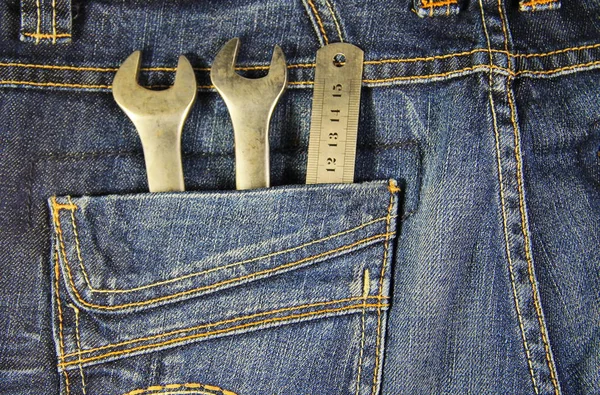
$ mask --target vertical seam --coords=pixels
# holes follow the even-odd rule
[[[529,280],[532,290],[537,319],[540,326],[540,332],[544,348],[545,356],[554,390],[555,395],[560,395],[556,374],[550,353],[550,349],[547,334],[545,328],[545,323],[542,318],[542,312],[537,288],[534,280],[532,256],[530,248],[530,239],[527,227],[527,221],[524,204],[524,191],[522,183],[522,158],[520,152],[520,135],[516,121],[516,112],[512,90],[512,83],[513,79],[510,75],[508,79],[507,94],[510,110],[515,145],[514,149],[516,164],[516,170],[517,184],[519,196],[519,206],[521,221],[521,227],[524,239],[524,247],[528,270],[528,274]],[[498,0],[498,8],[502,24],[504,36],[505,51],[508,52],[508,35],[506,25],[505,16],[502,7],[501,0]],[[508,70],[512,71],[511,59],[509,57],[508,62]]]
[[[72,304],[68,305],[73,309],[75,316],[76,341],[77,345],[77,351],[79,366],[79,370],[81,378],[83,395],[86,395],[86,387],[84,373],[82,364],[81,353],[81,347],[79,327],[79,309]]]
[[[35,44],[39,43],[41,32],[41,17],[40,0],[36,0],[36,8],[37,14],[36,27],[36,31]]]
[[[383,246],[384,250],[382,267],[379,279],[378,294],[381,297],[383,293],[383,282],[387,264],[389,244],[389,234],[391,218],[391,212],[393,205],[394,194],[400,190],[397,187],[392,185],[391,180],[388,185],[388,189],[390,193],[390,201],[387,209],[386,226],[386,237]],[[377,331],[375,353],[375,364],[373,378],[372,395],[376,394],[378,382],[377,378],[379,369],[380,360],[380,356],[382,317],[382,311],[381,307],[378,307],[377,312]]]
[[[61,303],[59,292],[59,283],[60,273],[58,259],[58,251],[54,250],[54,263],[55,286],[55,302],[57,306],[58,317],[59,323],[59,362],[62,363],[64,362],[64,351],[63,328],[63,319]],[[70,387],[69,378],[67,370],[63,368],[62,372],[64,376],[65,382],[66,394],[69,395],[70,393]]]
[[[86,283],[91,292],[95,291],[91,284],[85,268],[83,262],[78,232],[74,213],[77,207],[72,201],[71,196],[67,196],[68,201],[72,208],[68,210],[71,212],[72,227],[75,238],[75,244],[76,250],[78,257],[79,265]]]
[[[337,19],[337,17],[332,5],[329,0],[325,0],[325,2],[330,12],[336,28],[340,42],[344,42],[343,36],[341,30],[341,28]]]
[[[369,289],[364,285],[370,275],[368,269],[363,273],[363,301],[362,305],[361,326],[361,332],[360,351],[358,364],[355,395],[359,395],[360,389],[360,385],[364,353],[365,337],[365,319],[367,304],[367,300],[369,293]]]
[[[493,69],[490,67],[489,78],[490,89],[489,94],[490,107],[492,114],[495,140],[499,182],[500,190],[500,199],[506,250],[507,257],[509,265],[509,273],[511,281],[511,287],[517,315],[518,322],[525,351],[528,367],[535,393],[539,395],[539,390],[533,369],[533,363],[531,357],[531,353],[525,333],[524,325],[516,288],[512,258],[508,238],[508,228],[506,211],[502,169],[500,154],[499,137],[497,125],[497,118],[495,110],[495,106],[492,94],[493,84],[492,75]],[[485,36],[487,41],[490,61],[490,65],[493,65],[493,59],[491,49],[491,45],[483,8],[482,0],[479,0],[480,9]]]
[[[318,10],[314,4],[312,0],[307,0],[307,2],[311,8],[312,10],[320,30],[323,36],[324,41],[327,46],[329,44],[329,40],[327,35]]]
[[[56,32],[56,0],[52,0],[52,40],[53,44],[55,44],[57,35]]]

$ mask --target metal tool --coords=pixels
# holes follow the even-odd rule
[[[270,119],[274,108],[287,86],[287,68],[284,54],[280,47],[275,45],[269,70],[266,77],[255,79],[250,79],[243,77],[236,73],[235,66],[240,43],[239,38],[234,38],[226,43],[217,54],[213,63],[210,74],[212,82],[227,105],[234,129],[236,185],[237,189],[250,189],[270,187],[269,152],[269,145],[268,136]]]
[[[360,93],[362,82],[363,60],[363,51],[354,45],[346,43],[335,43],[322,47],[317,51],[309,144],[306,184],[323,183],[352,183],[354,179],[354,174],[360,100]]]
[[[185,56],[180,56],[173,86],[168,89],[160,91],[149,90],[139,85],[137,81],[141,58],[141,51],[136,51],[125,60],[114,77],[112,90],[114,99],[135,125],[142,143],[150,192],[179,191],[184,191],[184,182],[181,155],[181,136],[184,123],[195,100],[197,89],[196,81],[193,68]]]

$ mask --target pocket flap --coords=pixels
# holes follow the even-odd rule
[[[73,197],[52,197],[49,201],[54,232],[53,241],[69,293],[81,307],[105,312],[142,309],[193,297],[265,278],[320,262],[393,237],[398,188],[393,180],[359,184],[290,186],[247,191],[199,192]]]

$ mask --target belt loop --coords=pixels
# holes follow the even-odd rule
[[[21,0],[21,19],[20,40],[24,42],[30,42],[35,44],[44,43],[54,44],[63,43],[67,43],[71,41],[72,26],[72,7],[71,0]]]
[[[413,0],[414,5],[414,9],[418,16],[423,17],[430,17],[448,15],[453,15],[458,13],[460,8],[457,0]]]
[[[528,12],[548,10],[557,9],[561,7],[560,0],[519,0],[519,10]]]

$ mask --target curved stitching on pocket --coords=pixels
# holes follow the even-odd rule
[[[272,257],[294,251],[338,237],[361,229],[378,222],[386,220],[386,217],[381,217],[364,223],[358,226],[318,239],[293,247],[286,249],[228,264],[223,266],[219,266],[193,273],[136,287],[127,289],[97,289],[92,287],[88,277],[82,257],[74,212],[79,207],[73,203],[70,196],[68,196],[69,205],[62,205],[58,203],[56,206],[57,210],[66,209],[70,211],[77,255],[84,279],[91,292],[102,293],[125,293],[137,291],[163,285],[214,272]]]
[[[59,215],[59,210],[54,205],[62,206],[56,202],[56,197],[51,198],[53,209],[53,219],[55,223],[55,233],[60,245],[61,254],[64,261],[67,276],[75,297],[81,304],[88,307],[106,310],[117,310],[131,307],[142,306],[154,303],[168,300],[187,295],[220,287],[229,284],[234,284],[238,282],[260,276],[264,274],[275,273],[281,270],[299,265],[303,263],[333,254],[337,252],[344,251],[369,242],[391,236],[388,234],[379,234],[359,240],[353,243],[295,261],[286,263],[275,267],[228,279],[209,285],[143,301],[127,303],[119,305],[106,306],[88,302],[82,298],[74,283],[67,257],[65,245]]]
[[[361,296],[336,300],[325,302],[318,302],[301,305],[282,308],[253,314],[249,315],[236,317],[220,321],[172,331],[145,337],[130,340],[89,349],[81,350],[80,354],[88,354],[92,352],[103,350],[149,340],[159,339],[160,338],[210,327],[217,326],[259,317],[282,312],[286,312],[320,306],[328,306],[328,305],[345,303],[365,299],[373,299],[380,301],[384,299],[388,299],[387,297],[371,296],[366,297]],[[68,353],[70,354],[65,354],[63,359],[79,355],[79,353]]]
[[[197,393],[220,395],[237,395],[236,393],[216,386],[204,384],[196,383],[185,383],[183,384],[176,384],[156,385],[143,389],[136,389],[128,392],[122,395],[139,395],[162,394],[166,394],[163,392],[156,392],[159,391],[166,390],[189,389],[201,391]]]
[[[80,360],[84,363],[105,359],[110,357],[123,355],[138,351],[157,348],[162,346],[166,346],[209,336],[231,332],[236,330],[243,329],[276,322],[280,322],[323,314],[340,312],[350,310],[363,308],[363,303],[332,309],[325,309],[304,313],[272,318],[243,324],[228,328],[195,334],[168,340],[158,343],[143,345],[128,349],[110,352],[97,356],[90,357]],[[389,306],[389,304],[378,303],[366,304],[366,308],[374,308],[381,309]],[[79,363],[76,359],[75,361],[61,363],[59,366],[63,368]]]

